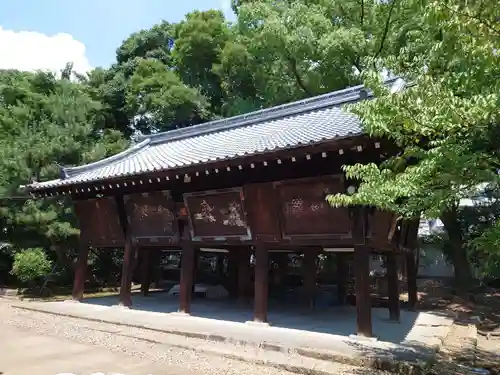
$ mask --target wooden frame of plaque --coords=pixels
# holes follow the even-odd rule
[[[245,200],[243,190],[240,186],[235,188],[223,189],[191,193],[187,193],[183,195],[185,206],[187,210],[191,237],[193,241],[224,241],[230,239],[244,241],[252,239],[251,231],[248,223],[246,210],[244,206]]]
[[[170,191],[155,192],[132,194],[124,196],[125,208],[129,225],[129,233],[133,242],[144,246],[153,245],[151,246],[178,244],[179,240],[179,233],[176,212],[176,205],[171,196]]]
[[[326,240],[346,240],[352,238],[352,221],[349,215],[348,209],[343,207],[339,208],[331,207],[325,199],[327,195],[344,192],[344,175],[332,175],[328,176],[281,181],[274,183],[277,193],[279,205],[279,213],[283,240],[303,240],[307,239]]]
[[[94,247],[122,247],[125,243],[125,238],[124,229],[120,222],[117,203],[114,197],[104,197],[87,200],[74,201],[74,208],[80,225],[80,237],[82,242]]]

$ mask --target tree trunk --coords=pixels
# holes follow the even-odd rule
[[[458,294],[463,296],[467,295],[468,290],[472,284],[473,278],[470,263],[467,257],[466,250],[463,243],[452,243],[453,249],[453,254],[452,261],[454,266],[455,272],[455,278],[457,289]]]
[[[67,254],[69,254],[69,250],[68,248],[58,244],[53,244],[52,248],[53,248],[56,254],[57,258],[57,262],[62,266],[66,266],[69,270],[73,271],[75,267],[75,263],[73,259]]]
[[[441,219],[447,232],[451,247],[451,260],[454,266],[455,282],[457,290],[457,294],[466,297],[468,289],[472,284],[473,279],[470,262],[467,256],[465,244],[461,231],[461,227],[458,218],[457,207],[443,213]]]

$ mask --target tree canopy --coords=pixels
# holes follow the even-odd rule
[[[376,94],[376,99],[353,106],[352,110],[362,117],[366,133],[393,141],[402,151],[381,163],[345,166],[347,177],[360,181],[359,190],[351,196],[340,195],[329,198],[333,204],[352,205],[371,205],[398,212],[402,217],[424,216],[438,218],[443,221],[452,250],[452,260],[465,286],[470,282],[470,268],[467,262],[465,230],[460,228],[460,200],[479,195],[487,184],[492,189],[496,189],[499,181],[500,153],[498,138],[500,127],[500,55],[497,50],[500,45],[500,30],[495,22],[500,15],[497,4],[493,1],[470,2],[452,1],[408,1],[414,10],[414,15],[406,28],[406,45],[395,53],[373,60],[375,69],[364,73],[366,81]],[[401,92],[393,93],[382,84],[379,72],[381,68],[405,77],[411,86]]]
[[[162,22],[128,36],[116,50],[116,61],[109,67],[99,67],[85,74],[75,74],[70,63],[58,74],[9,70],[0,72],[0,241],[12,243],[15,250],[43,248],[58,264],[70,268],[78,232],[71,208],[65,200],[32,201],[18,194],[16,187],[29,181],[57,177],[59,169],[57,164],[76,165],[99,159],[122,150],[136,133],[149,133],[193,125],[332,91],[363,82],[373,89],[377,98],[349,108],[361,117],[367,134],[391,140],[402,151],[381,163],[345,167],[347,176],[361,183],[355,195],[329,197],[333,205],[369,205],[392,210],[407,218],[422,215],[441,218],[445,225],[455,268],[470,274],[470,263],[480,259],[483,264],[500,264],[494,259],[499,230],[495,215],[484,214],[487,223],[471,235],[471,225],[461,225],[465,214],[458,206],[460,199],[476,194],[480,184],[487,183],[493,192],[496,188],[500,158],[498,143],[500,98],[499,9],[494,0],[473,2],[426,0],[332,0],[234,0],[232,4],[237,16],[236,22],[229,23],[219,10],[193,11],[178,23]],[[410,85],[402,92],[392,93],[383,86],[381,75],[402,75]]]

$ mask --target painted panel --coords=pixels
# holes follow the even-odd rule
[[[281,240],[281,233],[279,219],[277,191],[272,183],[263,183],[244,186],[245,200],[247,202],[248,220],[254,238],[258,240],[275,242]]]
[[[326,200],[326,195],[343,192],[344,188],[342,176],[327,176],[319,178],[285,181],[286,182],[276,183],[280,204],[280,212],[283,237],[288,239],[299,238],[334,239],[348,239],[352,238],[351,226],[351,221],[347,208],[332,208]]]
[[[225,240],[229,238],[244,240],[251,239],[250,229],[247,224],[243,192],[241,188],[228,189],[184,194],[184,198],[188,213],[192,239],[195,240],[210,239],[215,240]]]
[[[170,244],[178,242],[179,237],[176,216],[176,206],[168,190],[159,192],[154,192],[124,196],[126,211],[129,223],[129,229],[131,237],[134,241],[144,245],[151,244],[153,245]]]
[[[123,229],[120,222],[116,200],[112,197],[107,197],[103,198],[81,201],[75,201],[74,204],[75,211],[79,221],[80,231],[80,237],[82,241],[87,243],[91,246],[96,247],[104,247],[123,246],[125,242]]]

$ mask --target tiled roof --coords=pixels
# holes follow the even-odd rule
[[[350,136],[360,135],[362,131],[358,117],[341,109],[343,105],[365,99],[372,95],[360,85],[354,87],[295,102],[226,119],[214,121],[190,127],[147,136],[142,136],[135,145],[121,153],[94,163],[82,166],[62,169],[61,174],[63,178],[50,181],[31,184],[27,188],[32,191],[135,175],[208,163],[216,161],[234,159],[256,154],[268,153],[284,149],[303,146]],[[404,85],[404,80],[392,79],[386,83],[399,91]]]

